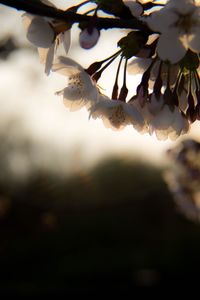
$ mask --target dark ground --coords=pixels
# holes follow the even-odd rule
[[[0,214],[0,290],[1,294],[43,295],[105,293],[125,294],[138,289],[176,286],[181,287],[185,284],[198,282],[200,274],[200,225],[186,219],[183,215],[179,214],[162,178],[161,171],[148,165],[117,159],[105,161],[87,173],[81,172],[72,178],[68,179],[60,179],[52,175],[39,172],[34,174],[22,186],[15,186],[9,183],[1,182]]]

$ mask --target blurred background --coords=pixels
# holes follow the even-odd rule
[[[36,49],[26,39],[26,34],[21,23],[21,12],[0,5],[0,167],[0,293],[27,294],[44,294],[106,292],[127,293],[136,289],[177,286],[196,281],[200,273],[200,224],[187,219],[177,208],[163,178],[163,172],[171,166],[165,152],[177,143],[157,141],[154,136],[140,135],[131,127],[118,132],[105,128],[100,120],[88,120],[88,113],[84,110],[72,113],[65,108],[60,98],[53,93],[65,87],[65,77],[52,73],[48,78],[44,73],[44,67],[40,65]],[[116,49],[116,42],[125,32],[116,30],[102,32],[99,44],[94,49],[86,51],[78,48],[78,29],[75,25],[72,32],[73,41],[69,56],[74,58],[86,66],[95,61],[110,56]],[[113,78],[113,68],[110,68],[101,83],[108,93],[111,89],[111,83],[107,78]],[[129,79],[133,92],[140,77],[131,75]],[[197,128],[193,127],[188,137],[198,138]],[[64,1],[51,1],[62,8],[66,8]],[[67,6],[78,3],[80,1],[68,1]]]

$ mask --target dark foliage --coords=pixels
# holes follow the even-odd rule
[[[5,182],[1,182],[0,223],[0,256],[1,274],[0,289],[1,293],[9,293],[29,295],[42,294],[49,295],[56,294],[83,294],[109,291],[113,293],[123,293],[146,287],[157,287],[180,286],[198,278],[200,263],[200,225],[188,221],[177,213],[174,204],[161,176],[161,171],[150,166],[125,160],[114,159],[105,161],[89,172],[83,172],[69,179],[59,179],[49,174],[36,174],[22,186],[7,186],[5,191]]]

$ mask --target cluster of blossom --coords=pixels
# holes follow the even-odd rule
[[[97,0],[83,2],[68,9],[77,13],[79,8],[91,2],[96,7],[91,11],[86,11],[84,15],[91,15],[91,21],[78,25],[81,29],[79,40],[81,48],[89,49],[97,44],[100,36],[100,30],[98,26],[98,11],[102,10],[108,14],[113,14],[116,19],[135,20],[144,27],[134,29],[118,41],[119,50],[104,60],[95,62],[85,69],[67,56],[70,46],[72,22],[57,20],[25,13],[22,18],[27,32],[27,37],[30,42],[37,46],[41,62],[45,64],[45,71],[48,75],[52,71],[58,72],[67,77],[67,86],[57,95],[63,95],[64,103],[71,111],[76,110],[85,106],[88,110],[91,118],[101,118],[106,126],[116,130],[122,129],[127,125],[131,125],[141,133],[155,134],[158,139],[175,139],[179,136],[188,132],[191,123],[200,119],[200,89],[199,66],[200,40],[200,1],[190,0],[171,0],[162,2],[139,0],[118,0],[115,6],[113,1]],[[98,85],[98,81],[105,70],[117,59],[119,60],[117,68],[111,97],[103,94]],[[136,90],[136,94],[130,96],[126,78],[128,72],[136,74],[142,73],[141,81]],[[119,75],[123,65],[123,83],[119,89]],[[65,56],[57,56],[59,47],[64,47]],[[49,6],[53,6],[49,1],[41,1]]]
[[[170,169],[166,172],[164,177],[173,196],[181,212],[191,219],[198,221],[200,220],[200,188],[199,184],[200,178],[200,143],[194,140],[188,140],[190,139],[184,141],[173,149],[168,152],[169,157],[172,163]]]

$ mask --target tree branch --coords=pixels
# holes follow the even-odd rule
[[[92,16],[83,15],[70,11],[64,11],[47,5],[37,0],[0,0],[0,4],[1,4],[20,10],[25,11],[29,13],[46,17],[54,18],[54,19],[67,21],[73,24],[73,23],[90,22]],[[144,32],[149,32],[148,27],[144,23],[140,21],[135,18],[124,20],[116,18],[103,18],[101,17],[96,19],[95,26],[99,29],[124,28],[122,29],[138,29],[146,31]]]

